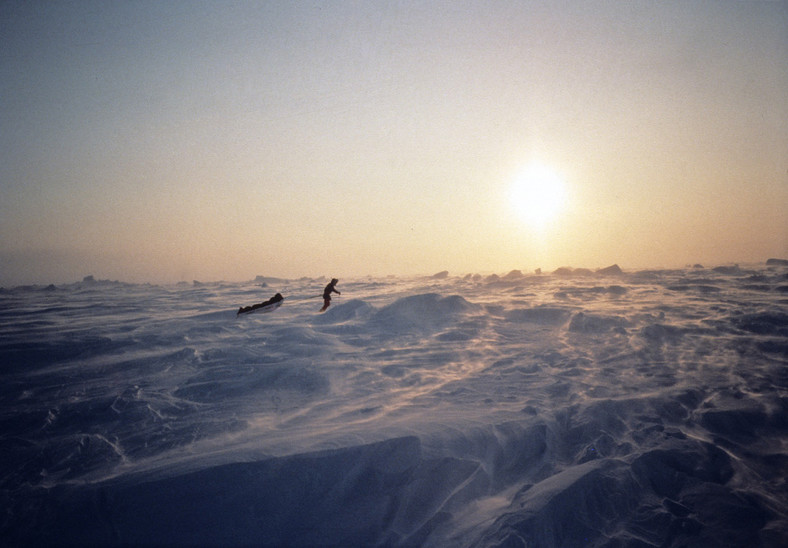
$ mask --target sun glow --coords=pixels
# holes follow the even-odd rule
[[[513,184],[510,197],[511,205],[522,220],[534,228],[542,229],[559,214],[563,207],[566,193],[564,181],[556,172],[545,166],[536,164],[530,166],[520,173]]]

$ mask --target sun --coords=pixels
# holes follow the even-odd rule
[[[564,206],[566,190],[563,178],[550,168],[539,164],[533,164],[522,171],[516,178],[512,186],[510,200],[512,206],[520,219],[534,228],[543,229],[558,215]]]

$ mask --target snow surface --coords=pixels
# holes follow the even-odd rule
[[[768,265],[633,272],[562,269],[554,274],[522,274],[340,280],[331,309],[318,315],[325,280],[185,284],[165,287],[93,280],[64,286],[6,288],[0,291],[0,428],[2,520],[0,535],[8,545],[91,545],[584,546],[788,546],[788,266],[778,261]],[[268,298],[278,291],[286,297],[282,308],[271,314],[236,317],[238,307]]]

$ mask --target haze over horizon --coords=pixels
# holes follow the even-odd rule
[[[147,2],[7,2],[0,5],[0,285],[76,282],[86,275],[132,282],[251,279],[258,275],[287,278],[300,277],[527,271],[565,266],[600,268],[615,263],[626,269],[753,263],[788,254],[788,1],[617,2],[593,0],[578,2]]]

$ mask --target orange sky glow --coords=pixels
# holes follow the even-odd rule
[[[85,275],[134,282],[250,279],[259,274],[280,277],[496,272],[570,266],[597,268],[617,263],[624,269],[755,262],[788,255],[788,3],[767,1],[689,1],[681,2],[230,2],[9,2],[0,11],[0,285],[72,282]],[[561,200],[534,213],[512,197],[524,172],[536,164],[561,181]]]

